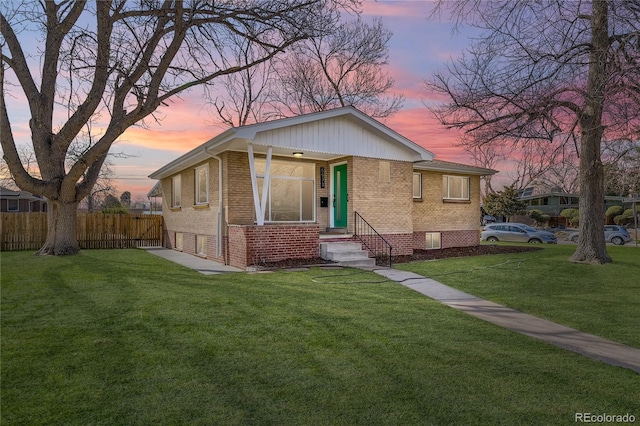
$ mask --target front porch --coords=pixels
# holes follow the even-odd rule
[[[393,251],[382,251],[379,245],[372,244],[373,237],[369,235],[360,235],[360,239],[350,232],[322,229],[318,223],[271,224],[267,223],[263,225],[229,225],[226,246],[227,251],[226,262],[232,266],[243,269],[253,266],[290,259],[313,259],[322,255],[322,244],[333,243],[355,243],[360,245],[363,250],[367,250],[367,246],[383,256],[409,255],[413,252],[414,235],[410,234],[394,234],[381,236],[388,241]],[[370,252],[369,256],[374,257]]]

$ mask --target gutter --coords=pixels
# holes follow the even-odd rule
[[[218,237],[217,239],[216,254],[219,259],[222,255],[223,231],[223,181],[222,158],[217,155],[211,154],[205,146],[204,153],[217,160],[218,162],[218,194],[219,201],[218,205],[217,222],[217,233]],[[226,264],[226,258],[224,263]]]

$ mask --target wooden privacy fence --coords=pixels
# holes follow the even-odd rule
[[[106,248],[135,248],[143,246],[163,246],[163,217],[159,215],[140,215],[118,214],[88,213],[78,213],[76,235],[81,249]],[[47,231],[47,222],[46,213],[2,213],[0,227],[0,247],[1,251],[22,250],[37,250],[45,243]]]

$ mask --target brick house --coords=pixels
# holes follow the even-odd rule
[[[433,154],[353,107],[337,109],[229,129],[166,165],[148,177],[160,180],[168,247],[242,268],[259,263],[294,258],[313,258],[318,256],[320,241],[352,239],[362,218],[391,244],[394,255],[408,255],[415,249],[433,249],[478,245],[480,221],[480,176],[497,173],[493,170],[435,160]]]

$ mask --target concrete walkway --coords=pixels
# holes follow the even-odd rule
[[[210,260],[163,247],[143,247],[147,252],[156,255],[165,259],[195,270],[205,275],[226,273],[233,272],[242,272],[241,269]]]
[[[538,339],[612,365],[628,368],[640,373],[640,350],[539,318],[493,302],[487,301],[444,285],[432,279],[414,273],[392,269],[374,269],[374,272],[414,290],[442,303],[483,320],[522,334]]]

